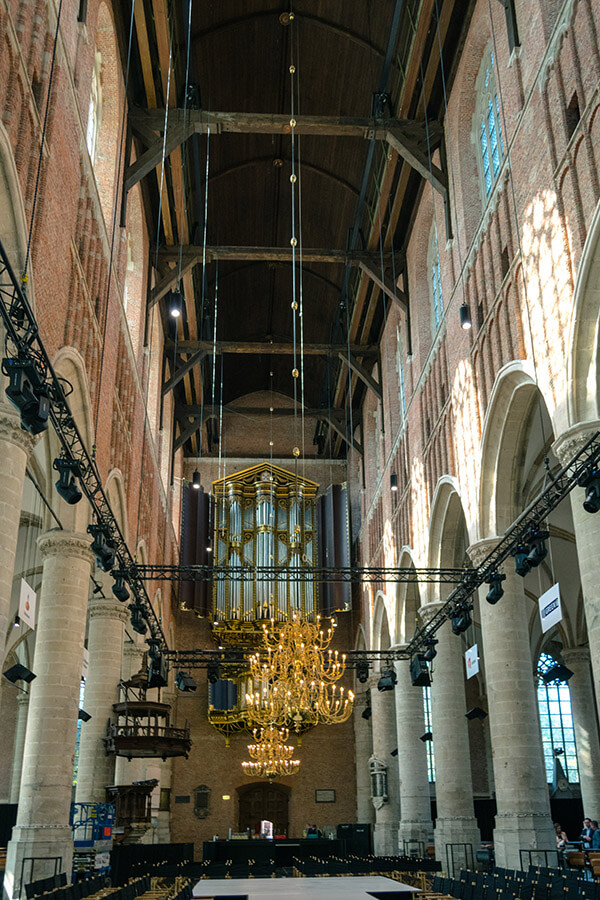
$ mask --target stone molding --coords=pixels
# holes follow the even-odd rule
[[[435,601],[428,603],[419,608],[418,613],[424,625],[428,624],[444,605],[443,601]]]
[[[37,542],[40,553],[44,559],[54,556],[75,557],[90,563],[90,567],[94,562],[95,558],[90,548],[91,539],[88,535],[79,533],[62,531],[54,529],[39,536]]]
[[[30,693],[28,692],[19,693],[17,696],[17,706],[24,706],[29,704],[30,697]]]
[[[561,655],[563,660],[568,667],[570,664],[583,663],[591,664],[591,656],[589,646],[585,645],[586,646],[562,648]]]
[[[88,603],[88,615],[90,619],[96,618],[109,619],[117,619],[125,625],[129,618],[126,606],[122,606],[115,601],[114,602],[109,598],[101,598],[91,597]]]
[[[489,554],[489,553],[493,551],[502,538],[496,536],[482,539],[469,546],[467,552],[473,563],[477,568]]]
[[[20,417],[14,408],[5,403],[0,402],[0,438],[14,444],[19,447],[29,456],[35,447],[36,441],[36,437],[30,434],[23,429],[20,424]]]
[[[594,433],[600,430],[600,420],[593,420],[591,421],[581,422],[571,427],[556,439],[552,445],[552,449],[554,453],[558,458],[563,466],[568,464],[576,453],[580,451]]]

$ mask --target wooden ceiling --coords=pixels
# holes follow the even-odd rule
[[[168,336],[163,379],[176,398],[176,443],[189,455],[198,455],[201,434],[204,452],[211,452],[218,425],[199,413],[211,401],[213,372],[223,380],[223,404],[241,408],[246,395],[265,390],[291,398],[294,388],[292,346],[294,335],[292,248],[292,152],[297,178],[295,188],[296,230],[303,252],[301,275],[296,247],[296,297],[303,300],[304,400],[313,413],[321,408],[326,429],[345,419],[349,381],[340,353],[350,340],[354,365],[352,397],[356,423],[359,415],[391,291],[402,306],[408,299],[380,267],[380,239],[387,265],[397,277],[423,179],[417,167],[398,156],[393,142],[370,138],[375,124],[381,137],[391,116],[423,123],[426,108],[430,130],[444,110],[438,46],[443,46],[445,78],[448,84],[471,14],[472,0],[296,0],[293,6],[260,0],[193,2],[188,22],[188,0],[137,0],[129,94],[134,158],[150,159],[141,182],[149,229],[157,229],[161,250],[154,285],[166,281],[183,245],[182,261],[195,260],[184,268],[185,307],[176,338],[167,311],[168,294],[154,288]],[[147,148],[162,148],[165,118],[167,153],[162,201],[159,208],[160,163]],[[345,454],[348,434],[338,427],[330,446],[335,455]],[[336,133],[331,121],[349,122],[346,116],[361,120],[353,132]],[[285,117],[271,127],[255,126],[254,114]],[[217,365],[213,367],[215,292],[218,286]],[[381,119],[373,120],[376,93],[388,93],[391,103],[380,105]],[[301,127],[308,117],[330,117],[328,127]],[[119,26],[124,53],[129,24],[126,8]],[[230,128],[217,113],[247,114]],[[297,124],[293,145],[288,120],[293,109]],[[387,305],[382,300],[381,281],[387,282]],[[235,416],[225,420],[228,430],[236,427]],[[296,341],[299,346],[301,324],[296,317]]]

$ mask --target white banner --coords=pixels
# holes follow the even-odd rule
[[[539,598],[539,607],[542,632],[546,632],[562,620],[562,616],[559,585],[560,584],[556,583]]]
[[[33,630],[35,630],[36,598],[36,593],[24,579],[21,579],[20,597],[19,606],[19,620]]]
[[[83,650],[82,673],[82,679],[86,681],[89,665],[89,652],[84,646]]]
[[[465,652],[465,656],[466,676],[468,680],[479,672],[479,667],[478,646],[476,643]]]

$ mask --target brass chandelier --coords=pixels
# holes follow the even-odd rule
[[[289,736],[288,728],[278,728],[274,724],[262,729],[254,728],[253,733],[256,743],[248,745],[248,751],[253,761],[243,761],[242,766],[247,776],[273,778],[277,776],[289,776],[297,773],[301,761],[292,758],[294,751],[294,747],[286,743]]]

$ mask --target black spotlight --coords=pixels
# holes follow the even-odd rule
[[[197,688],[197,684],[193,677],[190,675],[181,671],[178,671],[175,676],[175,684],[178,689],[183,692],[195,692]]]
[[[476,718],[482,720],[486,718],[488,714],[480,707],[477,706],[467,711],[465,715],[467,719],[471,720]]]
[[[21,680],[29,683],[37,676],[23,665],[19,663],[17,663],[4,672],[3,675],[9,681],[14,684],[18,681]]]
[[[420,740],[425,743],[425,742],[434,740],[433,739],[433,735],[431,731],[428,731],[420,737]]]
[[[103,571],[108,572],[113,568],[116,556],[116,550],[112,541],[108,538],[104,529],[101,525],[93,524],[88,526],[88,532],[93,535],[93,540],[91,544],[91,551],[95,554],[97,564]]]
[[[364,662],[359,662],[356,667],[356,676],[358,681],[363,684],[367,682],[369,677],[369,667],[368,663]]]
[[[546,541],[549,537],[549,531],[537,530],[531,533],[530,542],[530,549],[527,557],[527,561],[531,567],[537,567],[546,558],[548,551]]]
[[[33,359],[29,358],[4,358],[2,362],[2,371],[9,379],[9,384],[6,388],[6,395],[20,413],[22,427],[30,433],[35,435],[45,430],[48,426],[49,406],[49,397],[44,382]]]
[[[492,605],[497,603],[502,597],[504,593],[502,586],[502,582],[506,579],[505,575],[494,571],[490,576],[487,582],[489,589],[488,593],[486,595],[486,601]]]
[[[398,491],[398,478],[396,473],[392,472],[390,476],[390,485],[391,491],[396,492]]]
[[[361,717],[366,720],[370,719],[372,715],[372,711],[371,706],[367,706],[363,711],[361,714]]]
[[[147,633],[147,625],[143,615],[143,610],[141,606],[136,604],[130,606],[131,617],[130,620],[131,626],[136,633],[143,635]]]
[[[459,635],[465,632],[472,624],[472,620],[469,609],[457,610],[451,619],[451,625],[452,631],[455,635]]]
[[[183,301],[183,293],[178,289],[170,291],[169,304],[169,312],[171,317],[177,319],[182,315]]]
[[[112,588],[113,595],[121,602],[126,602],[130,597],[130,593],[127,587],[127,584],[122,576],[118,575]]]
[[[438,640],[434,638],[429,638],[426,643],[427,645],[423,655],[424,659],[428,662],[432,662],[437,655],[437,651],[436,647]]]
[[[82,493],[77,483],[76,478],[80,472],[79,466],[77,462],[61,456],[53,461],[53,468],[59,472],[59,478],[55,485],[58,493],[68,504],[73,505],[79,502],[82,497]]]
[[[591,514],[597,513],[600,509],[600,472],[597,467],[593,467],[591,471],[583,476],[578,480],[578,485],[585,488],[585,497],[583,503],[583,507],[585,511]]]
[[[148,653],[149,660],[148,663],[148,679],[147,684],[148,688],[157,688],[167,686],[168,682],[168,662],[160,653],[152,652],[152,645]]]
[[[460,322],[462,329],[467,330],[472,329],[472,321],[471,316],[470,309],[469,305],[464,301],[459,308]]]
[[[549,684],[555,681],[566,682],[572,677],[574,673],[564,665],[557,663],[544,673],[542,673],[541,677],[545,684]]]
[[[377,685],[378,690],[382,692],[393,690],[397,682],[397,678],[394,669],[390,667],[382,670]]]
[[[515,572],[522,577],[525,577],[531,569],[531,565],[528,558],[530,548],[526,545],[520,545],[513,554],[515,561]]]
[[[91,714],[90,714],[83,709],[79,709],[78,712],[78,719],[84,722],[88,722],[92,718]]]
[[[193,472],[192,486],[194,489],[199,490],[201,486],[200,474],[198,470],[197,470]]]
[[[209,663],[207,667],[207,679],[210,684],[215,684],[219,681],[220,677],[220,667],[218,663]]]
[[[420,653],[413,656],[410,661],[409,668],[412,686],[430,687],[431,681],[426,658],[424,653]]]

